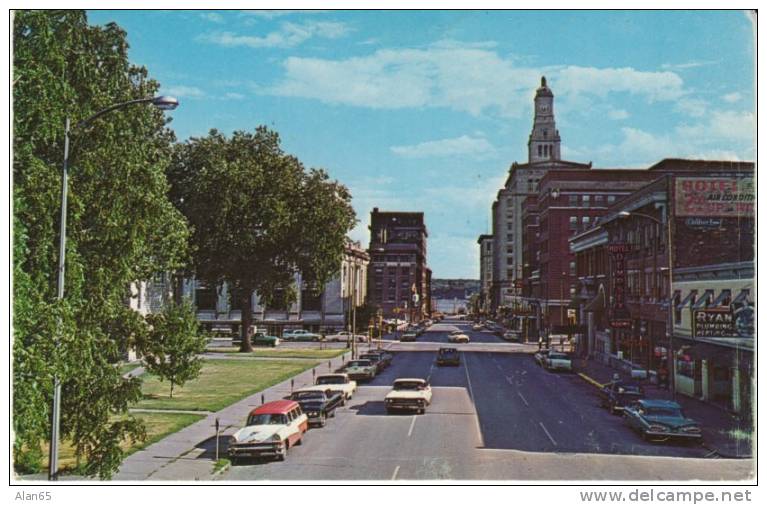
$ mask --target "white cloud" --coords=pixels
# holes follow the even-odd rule
[[[604,98],[610,93],[626,92],[635,95],[645,96],[649,101],[672,100],[677,99],[683,95],[683,80],[676,74],[670,71],[658,72],[639,71],[629,67],[619,68],[602,68],[569,66],[559,70],[556,74],[555,87],[562,94],[589,94]]]
[[[626,110],[622,109],[618,109],[610,108],[607,113],[609,118],[615,120],[622,120],[628,118],[630,114]]]
[[[480,138],[465,135],[455,138],[428,141],[413,145],[401,146],[394,146],[390,148],[392,152],[400,156],[408,158],[443,157],[464,156],[478,158],[484,158],[494,155],[496,151],[494,146],[484,138]]]
[[[719,63],[719,60],[702,60],[700,61],[693,61],[684,63],[674,64],[667,63],[662,65],[662,69],[673,70],[683,70],[691,68],[695,68],[703,66],[711,65]]]
[[[324,10],[245,10],[240,13],[243,16],[251,16],[266,19],[273,19],[290,15],[301,14],[318,14],[328,12]]]
[[[180,85],[178,86],[173,86],[169,87],[162,92],[165,94],[170,95],[179,98],[201,98],[206,95],[204,91],[199,88],[191,86]]]
[[[738,141],[750,143],[754,142],[756,127],[756,121],[753,113],[746,111],[715,111],[707,117],[709,122],[690,126],[686,125],[677,128],[678,133],[683,137],[688,138],[695,139],[699,141],[712,140]]]
[[[223,96],[227,99],[234,100],[240,100],[245,98],[246,97],[242,94],[234,92],[228,92]]]
[[[518,117],[529,112],[531,89],[545,72],[555,84],[557,92],[567,97],[568,102],[576,102],[586,96],[604,98],[610,93],[628,93],[645,97],[648,101],[673,100],[684,95],[683,80],[673,72],[646,72],[628,68],[563,67],[542,69],[517,66],[513,58],[504,58],[491,49],[494,42],[462,43],[446,39],[421,49],[380,49],[368,55],[335,60],[315,58],[291,57],[283,61],[284,77],[270,88],[262,88],[261,92],[277,95],[317,99],[327,103],[382,109],[445,107],[477,116],[490,110],[505,116]]]
[[[733,92],[733,93],[726,94],[722,96],[722,98],[725,102],[730,103],[734,103],[740,100],[741,100],[742,96],[741,94],[737,92]]]
[[[220,24],[224,22],[224,20],[223,16],[217,13],[213,12],[206,12],[199,14],[201,18],[214,23]]]
[[[706,113],[708,104],[705,100],[686,97],[677,100],[675,109],[685,114],[695,117],[702,117]]]
[[[243,35],[230,32],[216,32],[199,35],[198,40],[226,47],[275,48],[290,48],[295,47],[314,37],[333,39],[341,38],[352,30],[346,25],[340,22],[326,21],[297,23],[286,22],[281,24],[279,31],[274,31],[262,36],[254,35]]]

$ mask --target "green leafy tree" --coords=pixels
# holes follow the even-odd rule
[[[13,19],[13,210],[14,228],[13,403],[14,461],[19,471],[40,465],[41,445],[48,441],[54,374],[62,380],[61,437],[73,444],[86,474],[107,478],[118,468],[122,455],[119,445],[124,439],[139,439],[145,434],[141,423],[127,414],[128,404],[140,398],[140,380],[122,378],[114,365],[147,329],[144,319],[127,305],[131,282],[150,278],[155,271],[172,271],[182,266],[187,256],[188,231],[185,220],[169,200],[166,173],[174,139],[161,112],[149,106],[132,106],[100,117],[85,130],[75,129],[71,133],[65,292],[64,301],[56,301],[61,181],[65,117],[75,123],[113,104],[154,95],[159,88],[145,70],[128,62],[126,34],[118,25],[90,26],[83,11],[15,11]]]
[[[162,312],[148,315],[146,319],[150,327],[147,333],[145,341],[141,342],[138,347],[142,355],[143,361],[148,371],[156,375],[162,380],[168,380],[170,384],[170,397],[173,397],[174,385],[182,386],[188,381],[198,377],[202,368],[202,359],[199,355],[205,350],[206,342],[206,336],[201,330],[194,307],[187,302],[177,304],[169,304],[165,306]]]
[[[169,175],[173,186],[173,199],[192,225],[193,272],[197,278],[210,285],[219,286],[225,281],[239,297],[239,307],[250,308],[252,291],[257,291],[263,304],[271,304],[278,289],[283,292],[283,301],[293,300],[292,281],[295,273],[300,272],[308,285],[321,286],[340,269],[345,236],[355,223],[348,190],[337,182],[331,181],[323,170],[306,171],[298,159],[282,151],[277,133],[261,125],[253,133],[237,131],[229,139],[214,129],[204,138],[193,138],[178,147]],[[242,352],[250,352],[252,347],[248,330],[252,324],[252,310],[242,310]]]

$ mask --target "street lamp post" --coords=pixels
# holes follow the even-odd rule
[[[669,289],[668,294],[668,307],[666,336],[669,342],[668,360],[670,360],[670,387],[672,398],[676,397],[676,357],[674,356],[673,337],[673,266],[672,218],[669,204],[666,205],[665,214],[666,222],[665,224],[667,234],[668,250],[667,254],[668,260]],[[618,213],[618,218],[627,218],[633,216],[642,217],[650,220],[656,223],[660,226],[664,225],[662,221],[650,215],[637,212],[622,211]]]
[[[57,300],[62,301],[64,296],[65,274],[67,211],[68,185],[68,174],[70,131],[70,120],[68,116],[65,121],[64,155],[62,166],[62,177],[59,258],[57,286]],[[49,470],[48,477],[50,481],[58,480],[59,431],[60,425],[61,393],[61,382],[55,367],[59,364],[54,362],[54,384],[51,423],[51,438],[49,450]],[[82,129],[99,117],[113,111],[134,104],[150,103],[162,110],[173,110],[180,104],[176,98],[168,96],[157,96],[121,102],[106,108],[75,124],[74,129]],[[61,320],[59,317],[57,333],[54,337],[55,358],[58,358],[61,333]]]

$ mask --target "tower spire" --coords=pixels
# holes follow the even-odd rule
[[[541,76],[541,85],[536,91],[534,102],[534,119],[533,126],[528,143],[528,163],[560,159],[560,140],[559,133],[556,127],[553,109],[554,96],[547,84],[546,77]]]

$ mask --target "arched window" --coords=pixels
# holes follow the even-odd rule
[[[548,145],[544,145],[544,156],[547,157],[549,156],[549,147]]]
[[[543,137],[546,138],[547,138],[548,133],[547,129],[544,129],[543,132]]]
[[[540,145],[538,145],[538,156],[542,156],[542,146]]]

